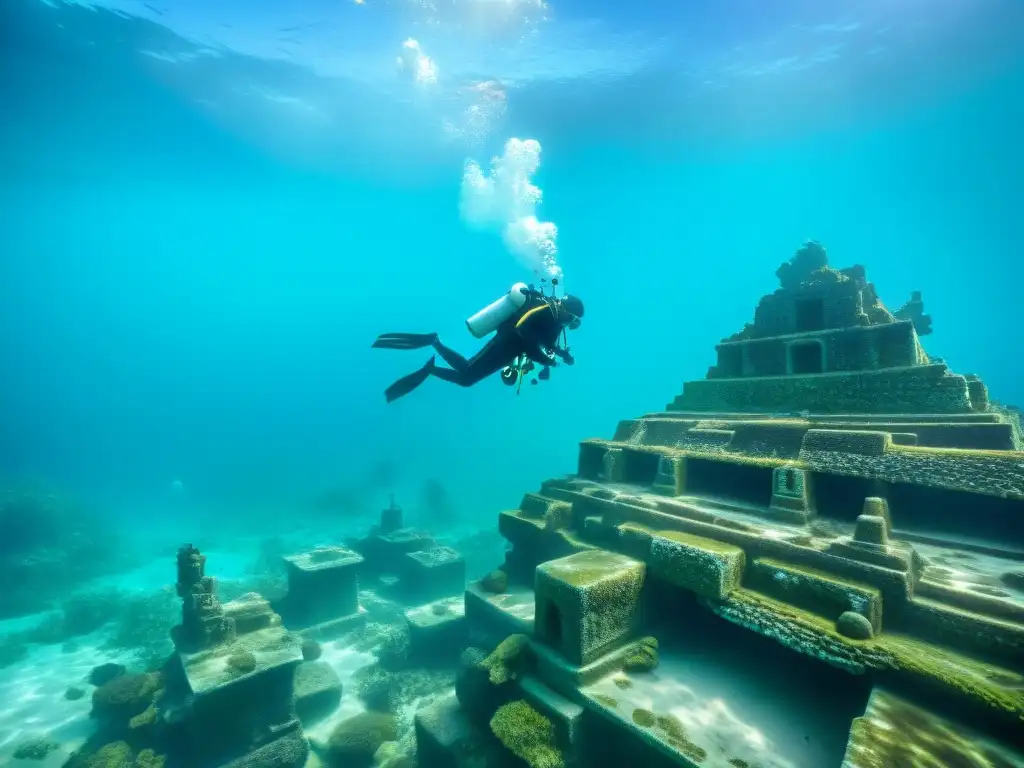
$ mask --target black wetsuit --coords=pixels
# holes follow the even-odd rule
[[[411,349],[431,346],[450,368],[438,367],[432,357],[424,367],[398,380],[385,391],[389,403],[409,393],[431,376],[465,387],[469,387],[498,372],[515,361],[520,355],[524,355],[545,368],[555,363],[555,358],[544,351],[549,350],[569,361],[566,352],[558,347],[558,340],[563,328],[552,305],[542,299],[532,297],[515,315],[499,325],[493,337],[472,357],[468,359],[441,343],[436,334],[384,334],[372,346],[380,348]]]

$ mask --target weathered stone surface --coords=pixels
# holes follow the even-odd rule
[[[405,616],[409,626],[410,654],[415,658],[428,661],[439,661],[450,656],[464,646],[465,624],[465,601],[461,594],[456,597],[444,598],[406,611]]]
[[[364,559],[360,554],[343,547],[320,547],[309,552],[284,557],[288,576],[288,592],[281,605],[282,616],[286,623],[297,628],[301,628],[358,613],[358,573]]]
[[[738,547],[709,539],[673,531],[662,531],[651,538],[650,570],[673,584],[707,597],[723,598],[740,585],[745,561],[744,551]]]
[[[953,722],[925,707],[876,686],[873,690],[864,715],[854,720],[842,768],[886,768],[898,766],[1024,766],[1024,753],[998,744],[960,723]]]
[[[268,600],[257,593],[248,593],[237,599],[224,604],[225,615],[233,620],[237,634],[242,634],[279,625],[282,620],[273,610]]]
[[[435,546],[428,549],[406,553],[401,574],[403,590],[410,598],[425,601],[435,600],[461,594],[465,588],[466,571],[464,558],[457,551],[449,547]]]
[[[537,615],[535,629],[537,638],[560,652],[573,664],[582,665],[594,660],[607,650],[629,639],[635,631],[638,618],[638,604],[646,570],[644,563],[613,553],[598,550],[581,553],[542,564],[537,570],[535,587]]]
[[[294,691],[297,715],[304,725],[308,725],[328,715],[336,709],[340,703],[343,691],[342,683],[332,666],[327,661],[307,661],[298,665],[295,670]]]

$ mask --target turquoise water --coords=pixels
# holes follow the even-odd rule
[[[494,528],[496,516],[549,477],[574,472],[579,439],[610,436],[618,420],[660,409],[714,361],[714,345],[752,319],[757,300],[777,286],[774,270],[809,237],[824,243],[834,267],[862,264],[890,310],[920,289],[935,329],[924,345],[959,372],[980,374],[997,401],[1024,403],[1019,341],[1021,180],[1024,176],[1024,5],[1014,0],[832,4],[731,2],[644,8],[575,2],[540,10],[527,3],[257,3],[78,3],[3,0],[0,55],[0,476],[14,486],[30,477],[90,503],[121,533],[135,561],[129,575],[104,577],[140,592],[173,582],[173,549],[187,539],[218,554],[224,579],[242,578],[265,536],[286,536],[310,545],[364,530],[393,491],[412,519],[458,538]],[[382,390],[430,355],[369,349],[377,333],[431,331],[468,356],[478,347],[463,322],[540,264],[537,247],[514,239],[530,215],[553,224],[563,286],[586,301],[586,320],[569,338],[577,363],[517,396],[494,377],[466,390],[436,380],[389,406]],[[473,214],[463,178],[470,160],[487,172],[511,139],[538,141],[540,167],[527,180],[543,191],[537,205],[498,180],[489,218]],[[319,510],[310,500],[339,488],[356,501]],[[431,505],[422,491],[428,480],[443,489],[443,505]]]

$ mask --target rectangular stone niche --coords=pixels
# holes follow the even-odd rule
[[[539,565],[536,570],[535,591],[536,606],[535,631],[537,639],[555,649],[570,663],[579,666],[592,662],[604,653],[629,640],[636,630],[639,617],[639,602],[646,571],[644,563],[616,553],[594,550],[579,553]]]

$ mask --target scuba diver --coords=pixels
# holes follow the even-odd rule
[[[549,369],[560,359],[569,366],[575,362],[567,346],[559,346],[559,339],[564,337],[565,331],[578,329],[584,313],[583,302],[577,297],[568,294],[561,297],[549,296],[522,283],[516,283],[506,294],[467,320],[465,325],[477,339],[494,332],[494,336],[469,360],[440,342],[437,333],[423,334],[395,333],[380,335],[373,344],[372,348],[411,350],[432,347],[450,368],[438,366],[433,355],[423,367],[393,383],[384,393],[389,404],[415,389],[431,376],[465,387],[473,386],[490,375],[501,372],[503,381],[511,384],[535,363],[543,367],[537,378],[544,380],[550,377]]]

